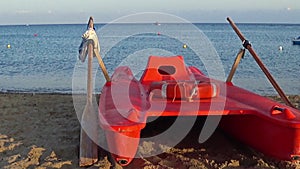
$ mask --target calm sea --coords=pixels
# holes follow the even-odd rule
[[[116,24],[105,29],[105,24],[96,25],[101,47],[101,52],[110,74],[119,65],[129,64],[138,78],[145,67],[148,55],[184,55],[187,65],[195,65],[205,73],[222,80],[226,78],[237,54],[242,46],[240,41],[229,24],[223,24],[194,24],[195,28],[200,29],[199,33],[189,26],[182,24],[162,24],[158,26],[154,24]],[[80,78],[86,75],[86,62],[82,63],[78,59],[78,48],[81,42],[81,36],[87,25],[18,25],[20,26],[0,26],[0,92],[21,92],[64,93],[81,92],[85,90],[85,80]],[[291,40],[295,37],[300,35],[300,25],[278,24],[237,24],[243,33],[251,42],[253,47],[284,91],[289,94],[300,94],[300,45],[293,45]],[[238,68],[233,81],[237,85],[260,94],[276,94],[274,90],[250,54],[246,53]],[[95,92],[100,92],[104,79],[97,65],[96,59],[94,59],[94,72],[97,72],[95,80]],[[220,62],[215,63],[214,57],[198,57],[209,50],[208,55],[216,53]],[[183,48],[183,44],[187,44],[187,48]],[[280,45],[284,50],[278,50]]]

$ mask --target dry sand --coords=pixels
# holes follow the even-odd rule
[[[75,112],[71,95],[51,94],[8,94],[2,93],[0,96],[0,168],[8,169],[15,168],[31,168],[45,169],[48,168],[60,168],[71,169],[78,168],[78,159],[79,141],[80,125]],[[148,169],[167,169],[174,168],[185,169],[208,168],[300,168],[300,162],[279,161],[266,156],[236,141],[218,130],[213,135],[209,140],[202,144],[198,143],[199,128],[203,122],[203,118],[199,118],[194,127],[184,140],[178,144],[175,148],[171,148],[166,145],[157,144],[155,141],[151,142],[141,142],[139,155],[150,153],[159,149],[166,150],[165,153],[152,157],[135,159],[127,168],[137,169],[141,168]],[[101,151],[99,162],[88,168],[113,168],[112,164],[109,157],[106,152]],[[290,96],[291,99],[298,107],[300,102],[300,96]],[[147,127],[146,131],[143,131],[143,135],[153,132],[151,128]],[[162,126],[166,123],[154,124]],[[272,99],[279,99],[277,96]]]

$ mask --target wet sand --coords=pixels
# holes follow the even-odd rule
[[[74,169],[79,168],[78,161],[80,125],[76,115],[71,95],[55,94],[16,94],[0,93],[0,168],[8,169],[15,168],[28,168],[47,169],[45,168]],[[227,135],[218,129],[203,145],[198,143],[199,132],[205,118],[198,118],[193,128],[187,136],[174,148],[168,146],[168,144],[160,144],[154,140],[146,142],[141,142],[138,153],[141,158],[136,159],[128,166],[123,168],[137,169],[141,168],[146,169],[168,169],[172,168],[185,169],[208,168],[300,168],[300,162],[279,161],[266,156],[240,143]],[[99,161],[94,165],[87,168],[114,168],[109,156],[107,152],[101,150]],[[300,101],[300,95],[288,96],[294,104],[299,107]],[[142,156],[159,150],[165,150],[165,153],[150,157],[144,157]],[[142,133],[143,136],[156,131],[149,126]],[[165,124],[160,121],[152,125],[168,127]],[[280,100],[279,96],[275,96],[271,99]]]

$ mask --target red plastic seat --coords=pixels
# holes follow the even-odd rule
[[[172,80],[177,80],[175,81],[184,80],[190,80],[190,77],[186,67],[182,56],[161,57],[157,56],[150,56],[148,60],[148,63],[146,69],[143,74],[140,80],[141,84],[147,84],[151,83],[155,81]]]

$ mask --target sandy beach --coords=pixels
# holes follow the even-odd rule
[[[50,168],[69,169],[74,169],[79,168],[78,161],[80,125],[75,112],[73,102],[72,95],[56,94],[18,94],[0,93],[0,168],[9,169],[25,169],[29,168],[46,169]],[[198,143],[199,128],[203,122],[204,118],[199,118],[193,128],[184,140],[182,140],[175,148],[168,148],[168,145],[162,145],[155,142],[141,142],[139,150],[141,154],[158,149],[168,149],[165,153],[155,156],[144,158],[135,159],[129,166],[123,168],[142,169],[164,169],[177,168],[182,169],[215,168],[300,168],[300,162],[279,161],[266,156],[238,142],[224,133],[220,130],[216,131],[209,140],[202,144]],[[107,152],[100,151],[100,157],[98,162],[94,165],[87,168],[114,168],[111,162]],[[288,97],[299,109],[300,100],[300,96],[297,95]],[[147,127],[142,134],[147,135],[152,129]],[[273,99],[281,100],[278,96],[274,96]]]

